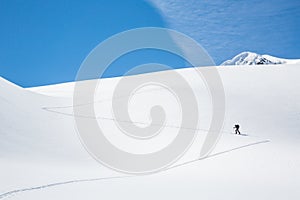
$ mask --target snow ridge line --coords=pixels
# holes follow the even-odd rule
[[[0,199],[4,199],[23,192],[48,188],[49,187],[53,187],[61,185],[76,183],[85,182],[90,182],[104,180],[117,179],[126,178],[137,177],[137,175],[126,175],[122,176],[118,176],[106,177],[90,179],[81,179],[68,181],[55,183],[44,185],[33,187],[20,189],[14,190],[1,194],[0,195]],[[252,143],[251,143],[220,152],[209,155],[205,157],[200,158],[189,161],[172,166],[160,171],[161,172],[170,170],[175,168],[184,166],[198,161],[217,156],[237,150],[260,144],[268,143],[271,141],[269,140],[264,140]]]

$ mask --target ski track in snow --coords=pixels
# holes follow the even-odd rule
[[[56,186],[69,184],[83,182],[89,182],[103,180],[114,179],[130,177],[131,176],[116,176],[112,177],[106,177],[90,179],[85,179],[73,180],[62,182],[52,183],[50,184],[33,187],[20,189],[14,190],[1,194],[0,195],[0,199],[4,199],[10,197],[11,197],[16,194],[28,191],[37,190],[39,190],[47,188]]]
[[[80,179],[67,181],[48,184],[34,187],[19,189],[13,190],[0,194],[0,199],[4,199],[12,197],[20,193],[36,190],[40,190],[63,185],[79,183],[86,182],[102,181],[107,180],[118,179],[127,178],[140,177],[137,175],[126,175],[122,176],[117,176],[105,177],[90,179]],[[268,143],[271,141],[269,140],[264,140],[256,142],[255,142],[244,145],[230,149],[220,152],[204,157],[197,159],[178,164],[170,167],[163,170],[161,170],[161,172],[170,170],[178,167],[182,167],[196,162],[199,161],[214,157],[234,151],[249,147],[256,145]],[[145,176],[147,175],[142,175]]]
[[[212,130],[197,128],[192,128],[179,126],[168,124],[170,125],[160,124],[152,124],[144,122],[137,121],[119,120],[113,118],[98,116],[94,117],[88,116],[83,116],[77,115],[77,117],[85,118],[90,119],[97,119],[106,120],[124,123],[130,123],[143,125],[147,125],[158,126],[168,128],[184,129],[188,130],[201,131],[206,133],[211,132],[220,132],[230,134],[232,134],[232,131],[228,131]],[[72,114],[59,111],[52,109],[60,109],[72,107],[73,106],[65,106],[63,107],[42,107],[43,110],[54,113],[71,117],[74,117],[74,115]],[[249,136],[246,134],[241,134],[241,136]],[[82,104],[85,105],[87,104]],[[254,137],[256,136],[251,136]],[[82,106],[81,104],[80,106]]]

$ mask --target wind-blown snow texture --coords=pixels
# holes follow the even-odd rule
[[[300,196],[299,188],[300,182],[299,168],[300,164],[300,126],[300,82],[299,78],[300,70],[300,65],[275,65],[271,67],[263,66],[253,68],[246,66],[218,67],[224,85],[226,97],[226,118],[224,124],[223,134],[216,148],[208,158],[201,160],[197,160],[210,118],[210,100],[204,84],[200,83],[195,78],[195,71],[191,69],[176,70],[184,76],[189,77],[193,87],[198,90],[201,121],[197,139],[187,154],[172,167],[159,173],[145,176],[129,176],[115,172],[102,166],[91,158],[81,145],[75,129],[72,108],[72,92],[74,83],[67,83],[56,85],[36,88],[24,89],[0,78],[0,199],[22,200],[45,199],[71,199],[75,200],[90,199],[231,199],[253,200],[278,199],[298,200]],[[114,123],[108,106],[111,102],[111,90],[120,78],[102,80],[106,90],[99,95],[95,95],[95,109],[97,113],[97,119],[110,130]],[[149,89],[137,94],[136,98],[146,104],[152,101],[148,95],[162,95],[161,104],[165,103],[167,98],[162,90]],[[134,121],[148,122],[147,114],[142,113],[139,106],[129,107]],[[234,123],[240,123],[243,136],[231,134]],[[176,127],[166,127],[167,133],[171,135],[177,131]],[[126,148],[126,144],[121,141],[116,141],[120,148]],[[155,76],[155,72],[138,76]],[[200,70],[210,70],[210,68],[200,68]],[[169,73],[165,71],[156,73]]]
[[[265,65],[284,64],[295,64],[300,63],[300,59],[287,59],[279,58],[268,55],[261,55],[256,53],[250,52],[242,52],[233,58],[222,63],[221,65]]]

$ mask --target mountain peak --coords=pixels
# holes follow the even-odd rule
[[[271,65],[278,64],[291,64],[300,63],[300,59],[287,59],[279,58],[268,55],[262,55],[252,52],[243,52],[237,55],[233,58],[222,63],[221,65],[266,65],[273,64]]]

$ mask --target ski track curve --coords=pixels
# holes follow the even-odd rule
[[[118,176],[104,177],[89,179],[79,179],[61,182],[47,184],[38,186],[20,189],[13,190],[0,194],[0,199],[6,199],[14,196],[20,193],[36,190],[40,190],[63,185],[80,183],[85,182],[103,181],[106,180],[119,179],[128,178],[139,177],[142,175],[126,175],[122,176]],[[220,152],[212,154],[208,156],[196,159],[182,163],[177,164],[160,171],[161,172],[167,171],[176,168],[188,165],[194,163],[198,161],[205,160],[205,159],[217,156],[241,149],[250,147],[251,146],[262,144],[271,142],[269,141],[271,140],[263,140],[261,141],[255,142],[244,145],[230,149]],[[143,175],[141,176],[145,176],[147,175]]]

